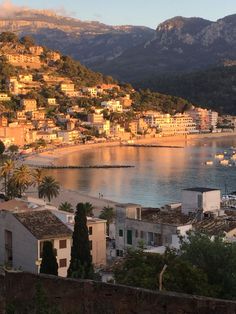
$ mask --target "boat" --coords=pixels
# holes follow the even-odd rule
[[[205,164],[208,165],[213,165],[213,161],[206,161]]]
[[[215,158],[218,159],[224,159],[224,154],[222,153],[217,153],[219,154],[215,154]]]
[[[229,160],[224,159],[220,161],[220,164],[226,166],[230,165],[229,164]]]

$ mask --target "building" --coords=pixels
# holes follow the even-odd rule
[[[79,92],[75,90],[74,84],[70,83],[61,83],[60,88],[62,92],[69,97],[77,97],[81,94]]]
[[[191,116],[185,113],[186,114],[177,114],[173,116],[169,114],[164,114],[157,112],[148,112],[144,114],[144,119],[150,127],[156,127],[159,132],[160,133],[167,136],[178,135],[182,135],[196,132],[196,125]]]
[[[216,216],[220,215],[221,203],[221,192],[219,189],[215,189],[200,187],[195,187],[197,188],[192,188],[184,189],[182,192],[182,213],[187,215],[191,214],[198,215],[199,213],[199,219],[203,216],[211,215]]]
[[[11,211],[7,210],[0,210],[0,263],[14,269],[19,269],[34,273],[39,273],[40,269],[40,265],[42,260],[43,244],[46,240],[52,242],[54,250],[55,250],[58,264],[58,275],[65,277],[67,276],[67,270],[70,260],[71,241],[72,231],[48,210],[37,210],[19,211],[17,207]]]
[[[30,112],[38,110],[37,109],[37,101],[34,99],[21,99],[21,101],[20,102],[26,112]]]
[[[43,47],[39,46],[33,46],[29,47],[30,52],[34,55],[39,56],[42,54],[43,54],[44,50]]]
[[[12,123],[8,125],[10,126],[4,126],[0,127],[0,137],[4,139],[9,139],[9,138],[13,140],[13,144],[20,146],[24,146],[27,132],[25,125],[18,125],[18,123]]]
[[[56,98],[47,98],[47,101],[48,105],[53,106],[57,105],[56,100]]]
[[[80,134],[78,130],[62,130],[58,131],[58,137],[61,138],[62,138],[63,142],[68,143],[72,143],[76,140],[78,140]]]
[[[30,54],[22,54],[14,53],[10,54],[8,52],[5,56],[9,63],[15,66],[19,66],[25,68],[29,67],[33,69],[37,69],[41,67],[41,63],[40,58],[41,57]]]
[[[38,141],[40,139],[42,139],[49,143],[49,142],[53,142],[53,141],[57,140],[57,135],[56,133],[52,133],[44,131],[38,131],[37,133],[37,137]]]
[[[90,97],[97,97],[98,90],[97,92],[97,87],[83,87],[82,89],[83,93],[87,93]]]
[[[87,117],[88,122],[93,123],[91,124],[102,123],[104,122],[103,114],[90,113],[89,115],[88,113],[88,119]]]
[[[102,106],[110,111],[117,112],[123,113],[121,112],[123,112],[123,108],[119,100],[115,100],[113,99],[114,100],[104,101],[102,102],[101,105]]]
[[[33,76],[30,74],[19,74],[19,81],[24,83],[28,83],[33,81]]]
[[[0,102],[10,101],[11,99],[12,98],[5,93],[0,93]]]
[[[98,131],[99,134],[104,134],[108,136],[109,134],[110,136],[110,121],[108,120],[104,120],[104,122],[100,123],[95,123],[93,124],[94,128]]]
[[[194,122],[196,125],[197,129],[202,130],[206,130],[215,129],[217,125],[218,119],[218,113],[213,111],[201,108],[195,107],[192,108],[192,109],[187,112],[192,118]]]
[[[176,211],[170,210],[171,211],[153,210],[142,210],[141,206],[137,204],[116,204],[116,219],[115,223],[116,229],[116,234],[115,238],[116,244],[116,256],[123,256],[124,252],[129,248],[136,248],[143,247],[153,252],[162,252],[164,247],[179,248],[180,243],[179,236],[186,236],[187,232],[192,229],[192,224],[188,216],[182,214],[180,210]]]
[[[131,99],[129,94],[127,94],[123,97],[120,97],[119,100],[123,108],[130,108],[132,104],[132,99]]]

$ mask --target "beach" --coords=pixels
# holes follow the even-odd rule
[[[72,153],[99,148],[115,147],[121,145],[120,141],[113,142],[98,143],[84,144],[80,144],[76,145],[57,148],[53,150],[40,153],[32,155],[26,157],[24,163],[25,163],[31,166],[48,166],[55,165],[56,161],[62,157]],[[152,137],[133,140],[133,144],[154,144],[162,146],[168,145],[169,146],[176,146],[174,145],[185,146],[187,142],[192,142],[198,140],[210,140],[213,138],[231,137],[235,137],[236,133],[230,132],[226,132],[222,133],[217,133],[195,134],[187,135],[187,137],[183,135],[175,136]]]

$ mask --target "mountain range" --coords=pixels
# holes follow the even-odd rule
[[[103,24],[96,21],[86,22],[78,19],[60,16],[52,12],[26,9],[16,11],[10,14],[0,14],[0,32],[9,31],[15,32],[20,36],[29,35],[33,36],[38,44],[46,46],[54,50],[58,50],[65,55],[69,55],[94,70],[113,77],[124,82],[131,82],[136,87],[149,87],[154,90],[185,97],[191,101],[210,107],[214,102],[216,107],[222,107],[222,111],[229,112],[235,106],[234,102],[236,87],[232,74],[236,70],[229,71],[224,68],[236,65],[236,14],[225,17],[214,22],[200,18],[175,17],[160,24],[156,30],[141,26],[112,26]],[[212,91],[213,85],[218,89],[217,93]],[[185,85],[181,82],[187,82],[191,78],[191,83]],[[223,83],[227,82],[223,91],[221,88]],[[230,109],[224,109],[225,102]],[[220,92],[220,104],[217,96]],[[201,91],[201,99],[197,96]],[[213,75],[208,73],[211,68]]]

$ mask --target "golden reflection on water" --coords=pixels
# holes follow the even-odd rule
[[[194,142],[195,146],[191,145],[185,148],[145,148],[123,147],[113,147],[80,152],[71,154],[61,159],[58,163],[64,165],[120,165],[125,164],[134,165],[136,168],[104,169],[86,169],[78,170],[74,169],[62,170],[54,170],[50,171],[65,188],[78,190],[84,193],[96,196],[100,193],[106,198],[122,202],[133,202],[148,206],[159,206],[171,202],[180,201],[181,189],[196,186],[203,186],[219,188],[223,189],[226,181],[230,190],[236,190],[236,168],[219,167],[219,166],[208,167],[204,164],[206,160],[212,159],[216,152],[224,151],[225,149],[236,145],[236,140],[232,140],[228,141],[216,140],[204,142]]]

